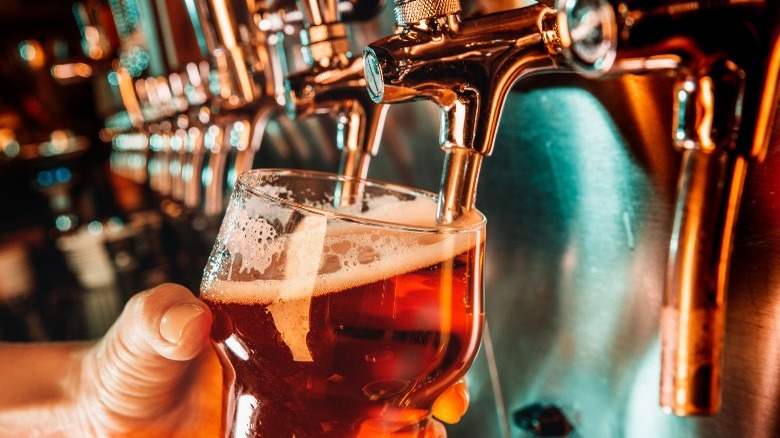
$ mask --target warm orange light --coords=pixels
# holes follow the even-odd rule
[[[757,118],[755,132],[751,152],[751,156],[756,157],[762,162],[765,157],[767,152],[771,128],[771,124],[780,94],[777,85],[780,72],[780,38],[775,38],[772,45],[771,53],[766,70],[765,89],[762,95]]]
[[[92,69],[88,64],[82,63],[71,63],[69,64],[59,64],[52,67],[51,72],[53,77],[60,80],[64,80],[78,78],[89,78],[92,74]]]
[[[39,42],[35,40],[24,40],[19,45],[19,54],[23,61],[24,61],[31,67],[37,69],[42,67],[45,63],[45,56],[43,48]]]

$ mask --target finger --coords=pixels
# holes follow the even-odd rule
[[[446,430],[444,424],[436,420],[432,420],[426,429],[425,434],[425,438],[446,438],[447,436]]]
[[[428,418],[429,414],[429,410],[410,408],[401,408],[390,406],[386,406],[377,412],[378,416],[372,416],[362,421],[357,432],[357,438],[418,438],[424,427],[424,438],[430,438],[445,436],[439,433],[444,428],[431,424],[439,422]]]
[[[435,402],[433,408],[433,415],[441,421],[450,424],[456,424],[466,412],[468,408],[470,397],[468,389],[464,379],[462,379],[446,390]]]
[[[211,320],[211,315],[208,307],[197,299],[188,289],[176,284],[164,284],[153,289],[136,295],[128,302],[117,324],[118,335],[136,342],[139,351],[173,360],[189,360],[196,356],[207,343]]]
[[[188,370],[187,360],[192,359],[207,345],[211,316],[207,307],[195,298],[191,292],[182,286],[166,284],[134,296],[128,303],[119,318],[105,336],[85,358],[84,371],[85,381],[90,382],[94,407],[90,407],[99,417],[92,420],[102,423],[116,423],[117,416],[138,420],[156,417],[170,407],[180,394],[183,380]]]

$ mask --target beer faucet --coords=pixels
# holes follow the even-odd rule
[[[780,17],[777,6],[767,1],[644,1],[624,2],[610,1],[560,0],[558,4],[563,50],[574,63],[588,67],[594,76],[666,70],[675,73],[675,104],[672,136],[674,144],[683,154],[660,321],[662,353],[660,400],[663,410],[679,415],[709,415],[717,412],[721,402],[721,385],[727,285],[734,229],[748,163],[762,160],[767,151],[768,135],[778,101],[777,83],[780,66]],[[614,65],[598,68],[587,60],[588,47],[599,47],[614,59]],[[595,22],[610,31],[601,34],[591,31]]]
[[[207,217],[218,217],[223,211],[223,173],[226,167],[225,163],[227,155],[224,151],[226,144],[224,140],[224,128],[219,124],[210,124],[203,134],[203,140],[204,166],[201,174],[202,192],[201,206],[204,213]]]
[[[214,139],[219,138],[225,144],[215,144],[213,139],[209,143],[209,159],[204,170],[208,174],[202,179],[206,182],[204,206],[207,214],[219,214],[238,175],[252,168],[255,155],[260,146],[267,123],[273,118],[281,115],[284,100],[283,75],[283,64],[280,58],[281,28],[271,26],[262,31],[260,24],[284,23],[280,20],[267,19],[273,14],[269,11],[261,9],[261,5],[243,0],[201,0],[196,3],[197,25],[202,30],[215,66],[217,85],[213,103],[220,107],[221,113],[213,116],[217,128],[205,128]]]
[[[152,189],[164,197],[170,196],[172,192],[171,181],[171,164],[174,157],[174,153],[171,146],[171,141],[173,137],[171,130],[171,125],[169,121],[165,120],[160,123],[152,123],[148,126],[150,150],[152,155],[149,165],[150,175],[150,184]]]
[[[560,69],[560,43],[556,29],[556,11],[548,6],[537,5],[465,19],[460,16],[461,6],[457,0],[395,0],[396,34],[371,43],[364,51],[365,74],[370,97],[377,103],[397,103],[425,99],[435,102],[441,108],[440,147],[446,152],[439,199],[438,220],[443,223],[452,222],[466,211],[474,208],[476,190],[482,158],[491,154],[498,125],[506,96],[515,81],[533,74]]]
[[[377,152],[387,109],[386,105],[373,102],[366,91],[362,58],[353,56],[345,24],[342,20],[336,1],[299,0],[298,4],[303,14],[304,28],[300,31],[303,57],[309,69],[288,75],[286,82],[288,114],[293,118],[301,118],[322,114],[334,116],[338,122],[336,144],[341,150],[339,174],[352,177],[366,177],[370,160]],[[337,205],[349,205],[361,189],[351,180],[342,180],[333,201]]]

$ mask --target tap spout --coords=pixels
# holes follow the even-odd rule
[[[342,163],[339,171],[345,175],[360,177],[366,176],[368,161],[377,153],[387,106],[374,103],[366,92],[366,84],[363,74],[363,66],[361,58],[352,58],[343,68],[313,69],[289,75],[286,82],[288,93],[288,113],[291,117],[302,118],[317,115],[330,115],[335,117],[338,123],[337,144],[342,151]]]
[[[735,149],[744,98],[745,73],[727,59],[716,59],[697,71],[682,75],[676,84],[673,138],[683,153],[661,316],[662,373],[661,378],[661,406],[665,411],[681,415],[712,414],[719,410],[728,271],[730,265],[733,231],[747,167],[747,157]]]
[[[558,67],[552,24],[549,19],[554,19],[554,10],[543,6],[535,5],[461,21],[457,16],[437,19],[424,29],[410,27],[399,33],[371,43],[363,53],[370,97],[376,102],[395,103],[424,99],[435,101],[445,112],[454,113],[444,116],[447,126],[442,126],[442,147],[456,146],[469,148],[485,155],[491,155],[495,134],[507,93],[516,80],[535,73],[549,71]]]
[[[465,210],[473,208],[481,158],[491,154],[506,95],[517,80],[538,73],[559,69],[559,41],[555,27],[555,10],[538,5],[462,20],[458,13],[460,8],[445,2],[438,10],[450,12],[423,18],[408,9],[410,3],[396,4],[396,20],[405,27],[401,32],[370,44],[363,53],[368,88],[371,98],[378,103],[397,103],[425,99],[435,102],[442,110],[439,142],[446,155],[439,208],[440,222],[451,222]]]

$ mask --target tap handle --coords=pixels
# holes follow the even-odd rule
[[[457,14],[462,10],[460,0],[394,0],[394,13],[397,26],[406,27],[431,19],[442,16]]]

